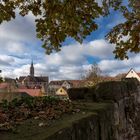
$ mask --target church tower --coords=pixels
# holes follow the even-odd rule
[[[30,71],[30,76],[33,77],[34,77],[34,70],[33,61],[31,62]]]

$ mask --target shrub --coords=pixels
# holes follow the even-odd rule
[[[89,100],[96,100],[95,91],[94,89],[96,88],[88,88],[84,87],[82,88],[72,88],[68,90],[69,99],[72,100],[82,100],[80,99]]]

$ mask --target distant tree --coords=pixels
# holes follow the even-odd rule
[[[0,83],[4,81],[3,80],[1,76],[0,79]]]
[[[0,23],[6,20],[7,21],[11,20],[13,17],[14,19],[17,11],[20,15],[25,16],[31,11],[36,18],[36,27],[37,37],[41,39],[44,43],[42,47],[46,49],[46,53],[49,54],[54,51],[59,51],[61,47],[62,43],[67,37],[71,37],[80,42],[82,42],[85,37],[98,28],[98,26],[94,19],[108,15],[110,12],[110,8],[113,8],[115,10],[119,10],[122,14],[126,20],[125,22],[120,24],[116,26],[108,33],[106,37],[111,43],[116,44],[116,47],[114,51],[116,57],[121,59],[128,58],[127,52],[133,52],[137,53],[140,52],[140,46],[139,48],[140,40],[140,0],[127,0],[128,4],[127,5],[125,0],[0,0]]]
[[[99,83],[99,81],[100,83],[102,78],[101,74],[101,70],[98,65],[97,63],[93,63],[89,69],[87,71],[85,75],[86,76],[83,76],[86,81],[85,84],[87,86],[92,86]]]
[[[92,79],[90,80],[100,77],[101,73],[101,71],[97,63],[93,63],[87,73],[86,78],[87,79]]]
[[[3,82],[3,79],[0,74],[0,82],[0,83]],[[0,72],[1,74],[2,70],[0,70]]]

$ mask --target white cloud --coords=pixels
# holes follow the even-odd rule
[[[45,76],[46,75],[50,77],[50,79],[78,79],[80,78],[82,74],[84,74],[89,67],[91,62],[88,61],[88,57],[95,58],[99,59],[99,63],[98,61],[99,66],[104,74],[113,75],[115,75],[122,72],[127,72],[130,67],[134,67],[139,68],[136,66],[140,65],[139,58],[140,60],[140,55],[134,55],[128,60],[121,61],[117,60],[114,60],[114,57],[112,53],[114,46],[109,44],[108,42],[102,39],[93,41],[87,43],[79,44],[78,43],[62,47],[62,49],[60,52],[51,54],[52,55],[45,55],[41,52],[39,51],[35,51],[31,48],[27,49],[31,52],[35,54],[33,55],[36,56],[40,59],[34,60],[35,72],[35,74],[39,76],[41,75]],[[8,62],[9,66],[5,64],[6,65],[2,67],[4,70],[3,75],[13,77],[17,77],[22,76],[29,75],[29,70],[31,61],[30,57],[30,53],[24,53],[21,57],[4,55],[0,55],[0,63],[4,62]]]
[[[114,60],[112,52],[114,48],[114,46],[109,44],[108,42],[102,39],[101,40],[97,40],[82,44],[82,45],[78,44],[78,43],[62,47],[62,51],[58,52],[59,53],[54,53],[50,55],[44,55],[38,51],[33,51],[35,56],[42,54],[38,61],[34,60],[35,64],[34,63],[35,69],[35,74],[39,76],[42,75],[44,76],[47,75],[52,79],[76,79],[80,78],[82,74],[84,74],[91,64],[88,60],[88,57],[95,58],[99,59],[99,63],[98,61],[99,66],[104,74],[114,75],[122,72],[126,72],[131,67],[135,67],[140,64],[139,60],[140,56],[140,55],[134,56],[133,56],[128,60],[123,61],[115,60]],[[3,61],[7,62],[8,60],[12,66],[13,67],[9,66],[9,70],[6,65],[3,75],[13,77],[17,77],[22,76],[29,75],[30,62],[31,62],[30,58],[30,54],[26,54],[25,57],[23,54],[23,58],[18,57],[14,56],[1,56],[0,58],[3,58]],[[32,48],[30,48],[29,51],[32,51]]]
[[[52,79],[76,79],[80,78],[83,73],[89,68],[92,62],[89,58],[93,60],[97,61],[103,73],[113,75],[123,72],[127,72],[130,67],[136,68],[136,70],[140,70],[140,64],[139,59],[140,61],[140,55],[131,55],[129,60],[122,61],[114,60],[114,56],[112,52],[113,52],[115,46],[110,44],[103,39],[94,40],[89,42],[84,42],[83,44],[75,43],[63,46],[61,51],[57,53],[54,53],[50,55],[44,55],[44,50],[40,48],[40,44],[38,40],[35,36],[35,29],[34,18],[31,14],[25,18],[19,17],[12,21],[7,23],[3,23],[0,27],[0,68],[3,72],[1,73],[5,76],[14,77],[29,75],[29,71],[31,60],[33,58],[35,65],[35,74],[39,76],[42,75],[48,75]]]
[[[51,78],[49,79],[76,79],[80,78],[83,73],[89,68],[90,64],[87,59],[88,56],[92,57],[103,58],[107,58],[112,57],[111,45],[109,44],[104,40],[96,40],[94,41],[90,41],[92,42],[82,44],[82,45],[77,43],[72,45],[64,46],[60,52],[51,54],[52,55],[42,55],[42,58],[40,58],[40,62],[36,62],[35,60],[35,74],[39,76],[40,75],[47,75]],[[27,57],[21,58],[14,56],[9,57],[15,60],[11,63],[13,65],[12,70],[7,69],[7,66],[5,69],[5,73],[4,71],[3,75],[13,77],[17,77],[22,76],[29,75],[30,59],[28,58],[30,54],[27,54]],[[34,55],[38,56],[41,53],[36,51]]]
[[[85,48],[88,50],[84,50],[87,52],[87,55],[90,54],[90,56],[98,57],[99,58],[103,58],[101,59],[106,58],[113,57],[113,53],[112,53],[114,49],[114,45],[110,44],[106,41],[102,39],[98,40],[92,41],[91,42],[87,44],[87,47],[89,46],[89,50],[88,48]]]
[[[12,19],[11,21],[7,22],[3,22],[0,26],[0,54],[19,54],[23,55],[23,53],[28,52],[30,44],[32,44],[34,47],[39,41],[36,37],[35,24],[34,19],[35,19],[33,15],[31,14],[27,15],[29,16],[22,17],[18,15],[17,15],[16,19]]]
[[[5,39],[17,41],[31,41],[36,40],[35,25],[34,19],[35,19],[33,15],[31,14],[28,15],[24,17],[18,15],[17,14],[16,19],[12,19],[11,21],[2,23],[0,27],[0,37],[1,39]]]
[[[0,55],[0,60],[7,62],[8,62],[11,63],[9,62],[14,62],[14,59],[9,56],[5,55]]]
[[[26,50],[24,44],[19,42],[13,41],[7,41],[9,42],[5,42],[5,46],[2,48],[1,49],[6,52],[6,51],[10,53],[22,53]]]
[[[102,39],[101,40],[97,40],[82,44],[83,45],[76,43],[78,44],[67,45],[69,46],[64,46],[60,52],[52,54],[48,56],[46,56],[46,64],[49,65],[79,65],[88,64],[87,56],[88,58],[88,56],[92,57],[96,57],[101,59],[104,58],[108,58],[113,56],[112,52],[114,48],[114,46],[109,44],[108,42]]]
[[[99,66],[103,72],[109,74],[107,75],[111,75],[113,76],[120,73],[125,73],[131,68],[137,69],[136,70],[136,71],[140,71],[140,60],[139,62],[140,58],[140,54],[130,57],[128,60],[121,61],[117,60],[113,60],[112,58],[112,60],[106,59],[107,60],[102,60],[99,62]]]
[[[34,59],[35,65],[34,63],[35,69],[35,74],[39,76],[42,75],[47,75],[52,79],[76,79],[80,78],[82,74],[84,74],[91,64],[90,64],[87,59],[87,55],[88,56],[96,57],[90,52],[93,50],[90,48],[88,49],[89,46],[76,44],[75,46],[74,44],[71,46],[65,46],[62,50],[61,52],[52,54],[48,56],[43,56],[42,60],[40,62],[42,63],[36,62]],[[121,61],[113,59],[113,55],[111,59],[110,57],[111,53],[111,50],[109,54],[109,50],[107,51],[104,50],[105,45],[104,45],[98,50],[102,50],[100,51],[95,51],[97,52],[96,56],[100,58],[104,57],[106,59],[101,59],[98,63],[99,66],[104,74],[113,75],[115,75],[119,73],[123,73],[128,71],[131,67],[135,68],[136,70],[140,70],[139,64],[140,66],[140,55],[131,56],[129,60],[127,60]],[[29,75],[29,71],[31,59],[25,58],[23,59],[15,57],[2,56],[3,60],[10,62],[13,66],[11,70],[6,68],[3,74],[3,75],[7,76],[14,77]],[[100,43],[96,43],[101,40],[97,40],[94,42],[90,42],[86,44],[96,44],[98,48],[98,44],[99,44],[104,41],[102,41],[102,39]],[[73,53],[69,51],[73,50]],[[72,58],[70,57],[74,57],[74,59]],[[91,49],[91,51],[87,51],[90,50]],[[11,67],[10,65],[9,68]]]

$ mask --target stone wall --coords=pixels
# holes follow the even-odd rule
[[[99,110],[97,115],[93,114],[90,114],[85,117],[79,119],[73,122],[71,126],[66,127],[60,130],[54,134],[48,137],[46,140],[116,140],[114,139],[113,126],[113,108],[108,106],[106,109],[107,110]]]
[[[116,140],[140,140],[140,86],[138,81],[134,79],[126,79],[126,80],[119,82],[115,82],[103,83],[97,86],[95,92],[98,99],[109,100],[113,101],[114,111],[113,110],[114,118],[114,124],[115,132],[114,130]]]
[[[98,84],[97,86],[91,89],[85,89],[85,87],[81,93],[81,89],[69,89],[68,93],[71,99],[78,100],[91,101],[100,103],[102,102],[111,104],[108,107],[100,110],[96,110],[96,115],[91,114],[84,118],[78,120],[72,123],[72,125],[66,128],[64,128],[52,135],[45,139],[50,140],[140,140],[140,86],[138,81],[134,79],[128,79],[123,81],[115,82],[107,82]],[[77,96],[73,96],[77,94],[79,95]]]

